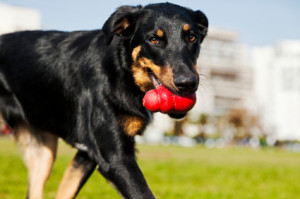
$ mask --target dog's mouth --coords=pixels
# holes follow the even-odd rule
[[[162,83],[160,81],[152,71],[151,69],[148,69],[148,73],[155,89],[162,85]]]
[[[181,95],[175,90],[177,89],[171,88],[170,88],[162,83],[153,71],[149,68],[148,67],[147,71],[150,78],[152,82],[154,89],[156,89],[161,86],[165,87],[168,90],[175,95]]]
[[[176,91],[174,92],[165,87],[151,69],[148,69],[148,74],[153,84],[154,89],[147,92],[145,96],[143,101],[143,105],[149,110],[153,112],[160,112],[168,114],[171,117],[176,119],[180,119],[186,116],[186,114],[194,105],[196,101],[196,98],[195,93],[188,95],[179,95]]]

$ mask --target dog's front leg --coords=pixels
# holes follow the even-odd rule
[[[68,167],[65,172],[62,180],[60,184],[56,195],[56,199],[70,199],[75,198],[78,193],[87,180],[96,168],[96,163],[89,158],[88,154],[82,151],[78,151]]]
[[[103,165],[99,164],[99,170],[101,174],[111,182],[125,199],[156,199],[148,186],[148,185],[140,169],[139,168],[135,158],[134,146],[134,142],[132,138],[123,138],[118,140],[120,141],[110,143],[105,147],[102,143],[101,152],[105,159],[107,164]]]

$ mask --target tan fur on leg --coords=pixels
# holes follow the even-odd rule
[[[78,188],[80,187],[81,181],[85,174],[84,171],[84,165],[78,168],[74,167],[74,160],[72,160],[65,172],[62,180],[60,184],[57,192],[56,199],[71,199],[75,198]]]
[[[96,163],[91,160],[85,152],[79,151],[78,151],[68,167],[65,172],[64,175],[57,192],[56,199],[70,199],[75,198],[77,194],[90,176],[93,172],[96,167]]]
[[[25,126],[14,129],[16,141],[20,148],[23,154],[23,158],[26,165],[28,169],[29,180],[28,193],[28,199],[43,199],[43,194],[44,188],[47,180],[50,175],[55,158],[57,149],[57,142],[58,138],[51,134],[43,132],[38,132],[29,127],[23,127]]]

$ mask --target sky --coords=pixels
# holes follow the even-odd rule
[[[286,39],[296,39],[300,40],[300,0],[219,0],[169,0],[169,2],[188,7],[194,10],[202,10],[208,17],[211,26],[237,31],[240,34],[239,41],[247,44],[250,46],[256,46],[275,45],[276,43]],[[79,30],[100,29],[105,21],[116,8],[122,5],[143,5],[162,1],[150,0],[132,0],[128,1],[114,0],[105,1],[97,0],[51,0],[47,1],[37,0],[0,0],[0,2],[7,3],[13,5],[29,7],[34,8],[40,11],[42,18],[42,29],[48,30],[51,29],[68,31]]]

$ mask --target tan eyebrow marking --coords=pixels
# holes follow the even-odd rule
[[[189,24],[185,24],[183,27],[183,31],[186,32],[190,30],[190,28]]]
[[[156,32],[156,33],[159,38],[163,38],[164,34],[164,32],[160,29],[159,28]]]

